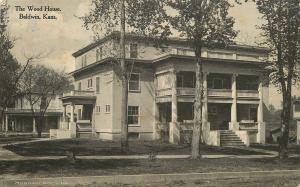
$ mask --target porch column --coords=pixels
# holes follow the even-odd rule
[[[74,104],[71,104],[71,113],[70,117],[69,130],[71,130],[71,126],[74,122]]]
[[[172,81],[172,85],[171,83],[172,89],[171,87],[172,91],[171,106],[171,120],[169,132],[169,142],[172,143],[179,143],[180,133],[179,135],[179,130],[177,127],[177,87],[176,83],[177,83],[176,71],[173,69],[171,73]]]
[[[161,132],[159,128],[159,108],[158,103],[155,102],[154,105],[154,118],[153,133],[153,138],[154,140],[161,139]]]
[[[208,141],[208,137],[210,129],[210,127],[208,125],[208,96],[207,81],[207,77],[208,73],[206,72],[204,72],[203,75],[203,97],[202,114],[202,119],[203,123],[202,127],[203,135],[203,141],[206,142]]]
[[[8,132],[8,115],[6,113],[5,118],[5,132]]]
[[[236,130],[238,128],[237,125],[237,94],[236,79],[237,75],[235,74],[233,74],[232,77],[232,97],[231,114],[231,123],[229,127],[230,130]]]
[[[265,124],[263,118],[263,84],[262,77],[260,77],[259,88],[258,86],[259,99],[259,103],[257,111],[258,130],[257,137],[257,143],[264,144],[265,144]]]
[[[31,132],[36,133],[36,124],[34,116],[33,119],[33,131]]]
[[[261,79],[259,85],[258,89],[259,99],[259,103],[257,115],[257,120],[258,122],[262,122],[264,121],[263,118],[263,90],[262,81]]]
[[[66,105],[63,105],[63,122],[66,122]]]

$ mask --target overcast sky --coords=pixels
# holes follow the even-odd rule
[[[82,47],[88,44],[92,41],[92,32],[85,29],[82,25],[82,21],[75,16],[81,16],[89,10],[91,0],[7,0],[10,6],[9,13],[9,31],[11,35],[17,39],[15,46],[12,52],[22,64],[24,61],[24,55],[30,55],[40,53],[49,53],[46,58],[43,58],[39,63],[45,64],[51,67],[69,72],[74,69],[74,59],[71,54]],[[240,42],[252,44],[258,39],[259,32],[256,28],[256,25],[261,23],[261,19],[258,19],[259,15],[253,3],[247,3],[243,5],[237,5],[231,9],[230,14],[235,17],[236,21],[235,28],[241,32],[238,38]],[[32,5],[36,7],[45,6],[49,6],[62,9],[58,12],[48,12],[49,15],[54,15],[58,18],[55,20],[35,20],[31,19],[29,20],[19,19],[19,13],[25,14],[31,13],[27,11],[21,12],[16,10],[15,6],[30,6]],[[278,106],[280,102],[278,102],[278,96],[273,96],[270,101]],[[36,12],[30,14],[41,14],[46,12]]]

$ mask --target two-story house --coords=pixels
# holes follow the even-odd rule
[[[130,73],[128,103],[129,138],[133,139],[150,140],[162,138],[177,143],[184,140],[189,141],[184,134],[192,129],[194,114],[193,109],[195,89],[195,60],[194,53],[184,39],[172,38],[162,47],[154,47],[154,40],[145,39],[141,36],[127,34],[126,39],[126,59]],[[203,136],[206,142],[213,145],[235,145],[265,142],[265,127],[266,123],[264,116],[268,114],[268,81],[263,71],[268,50],[264,48],[241,45],[232,45],[225,49],[210,49],[204,48],[202,54],[204,62],[204,80],[203,119],[204,123]],[[84,121],[85,125],[89,124],[92,134],[100,139],[119,140],[121,129],[121,82],[118,76],[117,69],[114,65],[119,46],[119,33],[113,33],[81,49],[74,53],[76,68],[71,74],[74,78],[75,90],[63,95],[62,100],[65,109],[64,117],[69,110],[71,116],[69,124],[63,126],[74,132],[80,128],[80,120]]]
[[[20,95],[15,97],[15,101],[14,106],[5,110],[2,126],[2,131],[9,134],[37,134],[35,119],[33,118],[31,106],[29,102],[24,95]],[[45,125],[42,129],[42,133],[49,133],[49,129],[55,129],[59,128],[59,126],[62,114],[62,102],[59,96],[57,96],[51,100],[45,114]],[[33,107],[35,112],[38,113],[39,111],[39,101]]]

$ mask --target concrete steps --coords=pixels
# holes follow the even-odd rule
[[[221,130],[220,133],[220,142],[221,146],[245,146],[245,145],[241,140],[233,131],[229,130]]]

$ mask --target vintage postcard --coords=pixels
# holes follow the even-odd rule
[[[87,186],[133,186],[219,186],[300,186],[300,31],[300,0],[84,0],[0,0],[0,186]]]

